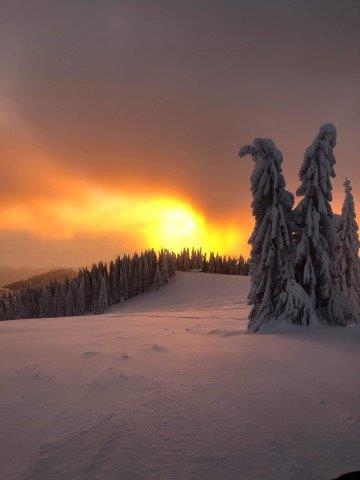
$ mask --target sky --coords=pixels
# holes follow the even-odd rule
[[[257,137],[271,137],[284,155],[283,167],[288,189],[295,191],[299,183],[298,174],[306,147],[311,144],[322,123],[333,122],[338,129],[337,159],[333,209],[339,211],[343,198],[343,181],[347,175],[353,183],[355,200],[360,206],[360,2],[356,0],[127,0],[52,0],[0,0],[0,265],[29,266],[81,266],[97,260],[150,247],[175,249],[194,245],[228,254],[248,254],[247,240],[252,230],[249,183],[253,163],[249,157],[239,159],[237,150]]]

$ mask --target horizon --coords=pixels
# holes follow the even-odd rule
[[[299,184],[298,175],[305,150],[312,142],[322,123],[333,122],[338,131],[336,157],[333,210],[339,214],[344,196],[342,184],[346,177],[350,177],[358,213],[360,172],[357,156],[360,149],[359,120],[359,90],[360,64],[355,46],[359,42],[360,5],[355,2],[320,1],[303,8],[302,3],[227,0],[220,6],[213,0],[197,2],[139,2],[93,1],[91,6],[67,1],[51,3],[37,2],[38,8],[34,10],[28,1],[4,2],[0,19],[0,90],[0,152],[2,160],[0,174],[0,265],[31,267],[77,267],[119,254],[164,247],[175,251],[188,246],[229,255],[249,255],[248,239],[253,225],[249,179],[253,161],[237,157],[237,150],[257,137],[271,137],[284,155],[283,168],[288,190],[294,193]]]

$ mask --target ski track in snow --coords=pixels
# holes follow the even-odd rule
[[[245,302],[250,280],[243,277],[194,273],[179,273],[160,292],[151,292],[113,307],[107,315],[82,317],[10,321],[0,323],[0,426],[0,478],[11,480],[253,480],[314,480],[331,479],[343,473],[360,469],[360,328],[293,329],[265,335],[248,335],[245,331],[248,308]]]

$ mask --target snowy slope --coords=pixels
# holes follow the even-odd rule
[[[0,478],[34,480],[177,480],[249,480],[262,478],[266,480],[329,479],[347,471],[360,469],[360,328],[297,329],[270,335],[249,335],[244,333],[248,309],[245,300],[249,284],[245,277],[206,274],[178,273],[164,289],[134,298],[123,305],[114,307],[107,315],[60,319],[19,320],[0,323],[0,393],[1,397],[0,440]]]

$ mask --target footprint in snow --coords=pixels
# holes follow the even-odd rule
[[[152,346],[152,350],[157,352],[161,352],[166,351],[166,348],[161,346],[157,344],[155,344]]]

